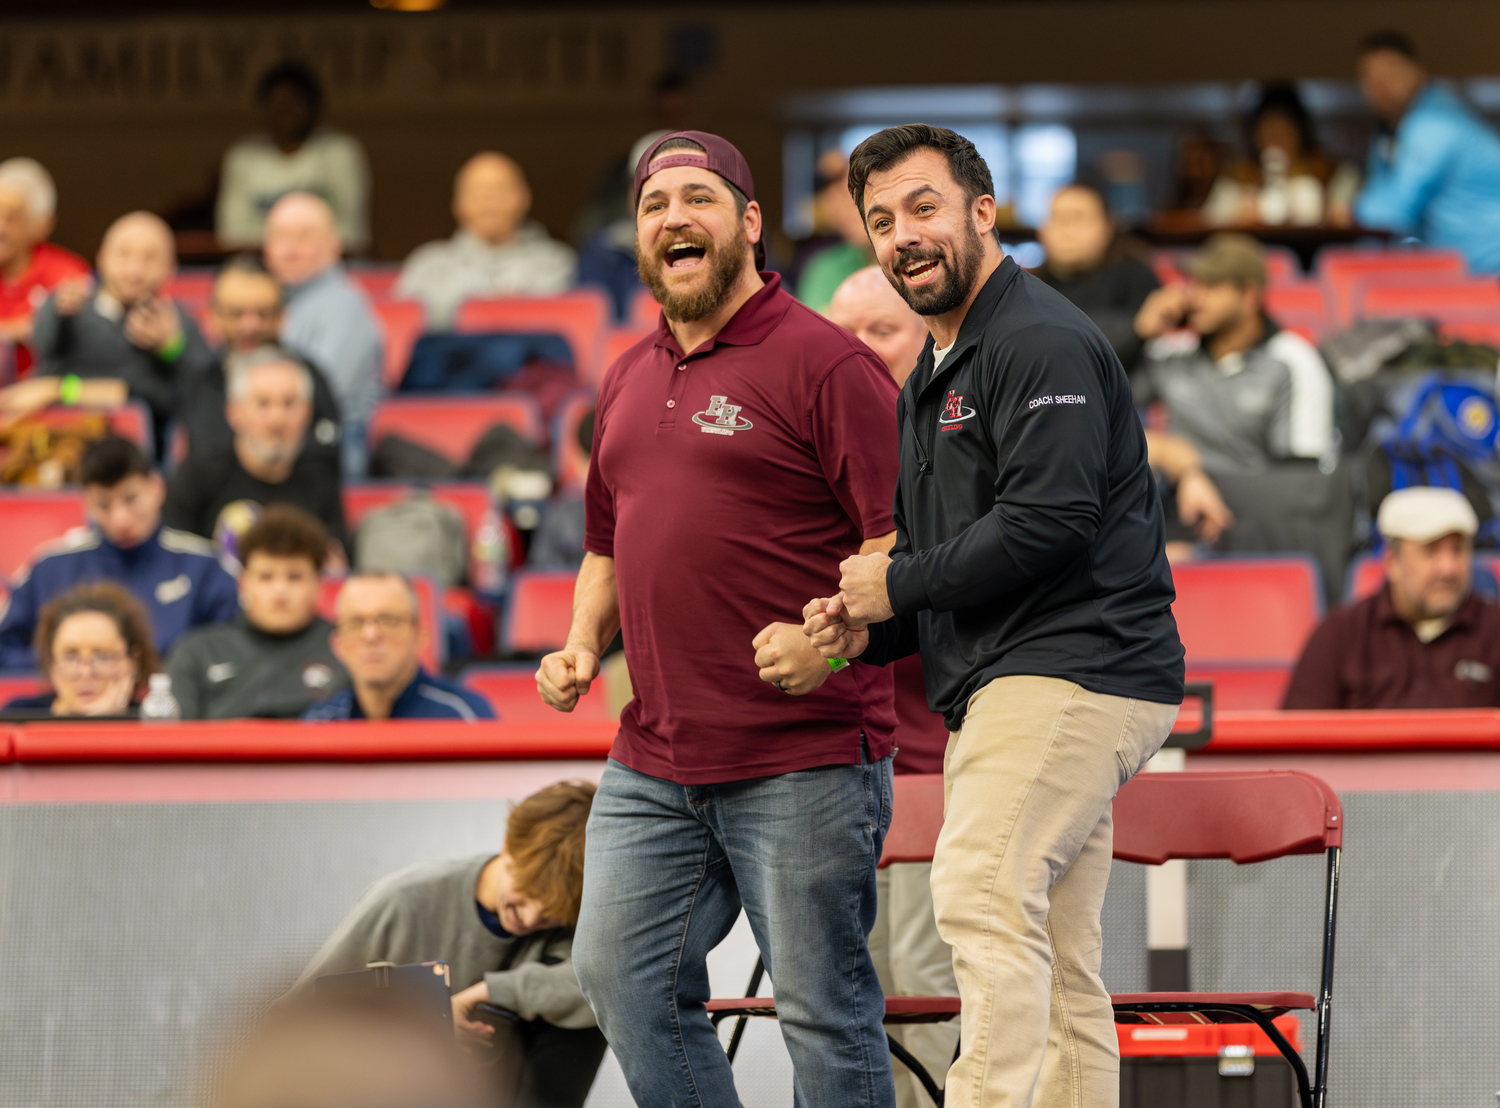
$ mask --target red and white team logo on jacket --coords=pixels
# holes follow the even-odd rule
[[[974,417],[977,413],[974,409],[963,406],[964,396],[951,389],[947,395],[942,416],[940,416],[938,423],[948,425],[957,424]]]

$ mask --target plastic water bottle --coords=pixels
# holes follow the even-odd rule
[[[507,533],[498,511],[492,504],[484,513],[472,543],[470,577],[473,588],[480,593],[497,595],[503,592],[507,583],[509,560]]]
[[[148,691],[140,706],[139,715],[142,720],[177,720],[181,718],[181,710],[171,691],[171,679],[169,674],[163,673],[150,674],[148,681]]]

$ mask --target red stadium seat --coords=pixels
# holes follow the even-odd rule
[[[576,573],[570,570],[520,570],[514,576],[501,630],[501,650],[504,655],[540,654],[563,647],[570,626]]]
[[[555,416],[552,438],[554,470],[558,490],[581,489],[586,478],[587,470],[586,456],[577,443],[578,428],[584,417],[594,409],[596,398],[593,389],[575,390],[562,399]]]
[[[0,517],[5,523],[0,529],[0,571],[8,580],[31,562],[38,547],[58,540],[69,530],[86,524],[81,492],[74,490],[57,492],[32,492],[8,491],[0,495]]]
[[[469,300],[460,307],[455,320],[455,329],[461,333],[557,333],[565,339],[572,350],[579,380],[595,385],[603,371],[602,357],[604,336],[612,314],[607,295],[599,289],[581,288],[559,296],[546,298],[502,298]]]
[[[6,674],[0,677],[0,708],[16,697],[36,695],[48,687],[46,679],[39,674],[31,675]]]
[[[561,714],[543,703],[537,691],[535,664],[475,666],[464,669],[461,677],[462,683],[486,696],[501,718],[510,721],[554,722],[560,719],[602,721],[610,718],[603,681],[596,681],[588,694],[581,697],[571,713]]]
[[[398,387],[410,362],[413,347],[425,328],[425,309],[417,301],[382,299],[374,301],[373,306],[382,331],[384,360],[382,374],[385,387],[393,390]]]
[[[1287,557],[1207,559],[1175,565],[1172,570],[1177,597],[1173,610],[1190,667],[1230,663],[1254,663],[1290,666],[1296,661],[1307,638],[1321,618],[1323,610],[1317,567],[1309,557]]]
[[[1170,1025],[1217,1023],[1253,1023],[1266,1033],[1293,1069],[1302,1108],[1317,1108],[1325,1103],[1329,1022],[1343,822],[1342,805],[1331,787],[1317,778],[1294,771],[1143,772],[1120,788],[1113,805],[1115,859],[1155,866],[1171,859],[1229,859],[1241,865],[1298,855],[1321,854],[1326,858],[1326,889],[1322,904],[1321,948],[1322,964],[1317,994],[1292,992],[1114,994],[1112,998],[1116,1023]],[[1310,1010],[1317,1014],[1316,1054],[1312,1073],[1272,1021],[1290,1010]]]
[[[655,334],[656,324],[612,328],[605,340],[603,363],[605,371],[627,350],[646,337]]]
[[[1357,285],[1354,292],[1354,313],[1361,318],[1392,318],[1415,317],[1443,321],[1451,318],[1457,321],[1481,319],[1500,320],[1500,283],[1493,279],[1472,279],[1438,283]]]
[[[658,325],[660,318],[660,305],[648,289],[642,287],[636,294],[631,306],[631,325],[647,326],[653,328]]]
[[[471,542],[492,502],[488,487],[483,481],[424,482],[421,487],[436,500],[454,507],[464,519],[467,538]],[[352,532],[370,511],[387,506],[407,497],[416,485],[405,481],[347,483],[341,491],[347,525]]]
[[[1215,710],[1271,710],[1280,708],[1291,673],[1290,668],[1281,665],[1200,667],[1189,665],[1185,679],[1190,683],[1211,683],[1214,689],[1213,703]]]
[[[160,295],[190,308],[206,307],[212,300],[213,288],[217,275],[217,270],[208,266],[179,269],[161,288]]]
[[[1467,267],[1462,255],[1455,250],[1421,249],[1374,250],[1356,248],[1326,247],[1318,253],[1317,274],[1329,289],[1331,313],[1337,326],[1346,326],[1353,321],[1353,306],[1354,285],[1363,278],[1371,278],[1379,274],[1445,274],[1456,279],[1467,275]]]
[[[1298,333],[1317,343],[1331,330],[1325,287],[1315,282],[1305,281],[1270,287],[1266,290],[1264,304],[1267,314],[1280,326]]]
[[[1439,330],[1440,338],[1446,342],[1464,342],[1484,345],[1500,348],[1500,319],[1490,318],[1461,319],[1456,318],[1440,321]]]
[[[444,659],[446,639],[443,624],[444,603],[442,586],[429,577],[422,575],[412,575],[409,579],[417,595],[419,623],[425,635],[424,645],[420,655],[421,664],[431,672],[440,673]],[[318,610],[318,614],[331,622],[335,621],[338,595],[344,583],[344,578],[330,577],[322,581]]]
[[[394,433],[433,450],[461,465],[487,429],[496,424],[509,425],[534,442],[541,439],[542,417],[536,398],[527,393],[503,392],[472,396],[400,397],[380,402],[373,411],[368,437],[373,449],[385,435]]]
[[[387,265],[365,265],[353,266],[348,269],[349,276],[365,293],[377,307],[382,301],[391,299],[400,274],[401,266],[393,264]]]

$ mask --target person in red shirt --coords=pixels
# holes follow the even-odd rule
[[[951,949],[938,932],[930,887],[931,863],[894,863],[879,871],[877,879],[879,909],[868,945],[887,995],[958,995]],[[878,266],[872,265],[850,275],[838,287],[823,314],[855,335],[882,359],[899,390],[915,367],[929,335],[926,323],[898,294]],[[929,708],[920,655],[914,654],[892,663],[897,720],[894,774],[942,774],[949,734],[941,714]],[[941,1087],[960,1035],[957,1021],[890,1027],[888,1032],[917,1058]],[[914,1074],[903,1070],[895,1073],[897,1108],[927,1108],[931,1099]]]
[[[567,712],[590,690],[604,649],[621,630],[633,688],[590,819],[574,968],[638,1104],[738,1106],[731,1068],[702,1004],[710,997],[706,958],[745,910],[775,988],[780,1028],[794,1066],[798,1105],[892,1107],[882,990],[865,943],[876,913],[876,868],[890,816],[894,715],[890,674],[875,666],[826,664],[809,645],[798,621],[805,594],[836,578],[839,560],[858,551],[886,550],[893,540],[892,495],[897,470],[893,383],[881,362],[851,335],[794,301],[775,274],[760,272],[762,223],[750,172],[738,150],[716,135],[682,131],[653,142],[636,166],[637,253],[643,280],[664,308],[658,328],[610,366],[600,389],[586,498],[586,535],[567,646],[543,659],[536,675],[543,701]]]
[[[1331,612],[1310,637],[1295,668],[1282,704],[1285,709],[1432,709],[1500,706],[1500,609],[1472,592],[1473,538],[1478,529],[1478,516],[1463,494],[1450,489],[1418,487],[1393,491],[1381,501],[1376,524],[1384,540],[1385,585],[1373,596]]]
[[[46,241],[55,223],[56,191],[51,177],[41,165],[30,158],[17,157],[0,162],[0,339],[16,344],[16,375],[24,377],[35,360],[31,348],[33,313],[56,287],[70,281],[87,282],[90,270],[88,263],[76,254]]]

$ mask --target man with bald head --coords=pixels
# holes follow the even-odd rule
[[[342,418],[342,461],[345,478],[363,478],[366,467],[366,432],[371,413],[382,392],[382,336],[365,293],[349,278],[341,262],[342,245],[334,214],[326,201],[308,192],[286,194],[272,207],[265,224],[264,258],[266,267],[283,287],[287,296],[281,340],[319,365],[333,388]]]
[[[835,291],[824,313],[828,319],[850,331],[882,359],[899,388],[904,385],[924,347],[929,333],[925,321],[912,310],[891,285],[877,264],[857,271],[845,279]]]
[[[452,212],[459,228],[451,238],[425,244],[412,253],[402,268],[396,295],[421,300],[427,307],[429,330],[447,330],[463,301],[476,297],[553,295],[569,289],[575,281],[576,259],[573,249],[550,238],[541,223],[527,219],[533,198],[523,171],[513,159],[496,152],[483,152],[470,157],[455,178]]]
[[[22,382],[31,389],[28,406],[40,407],[50,403],[77,403],[82,397],[84,379],[107,379],[122,382],[122,392],[145,402],[152,412],[159,446],[165,441],[165,427],[175,408],[179,377],[202,369],[212,357],[191,316],[159,293],[177,267],[172,232],[158,216],[140,210],[118,218],[106,232],[97,256],[98,288],[83,280],[63,283],[35,315],[34,344],[39,363],[36,382]]]

